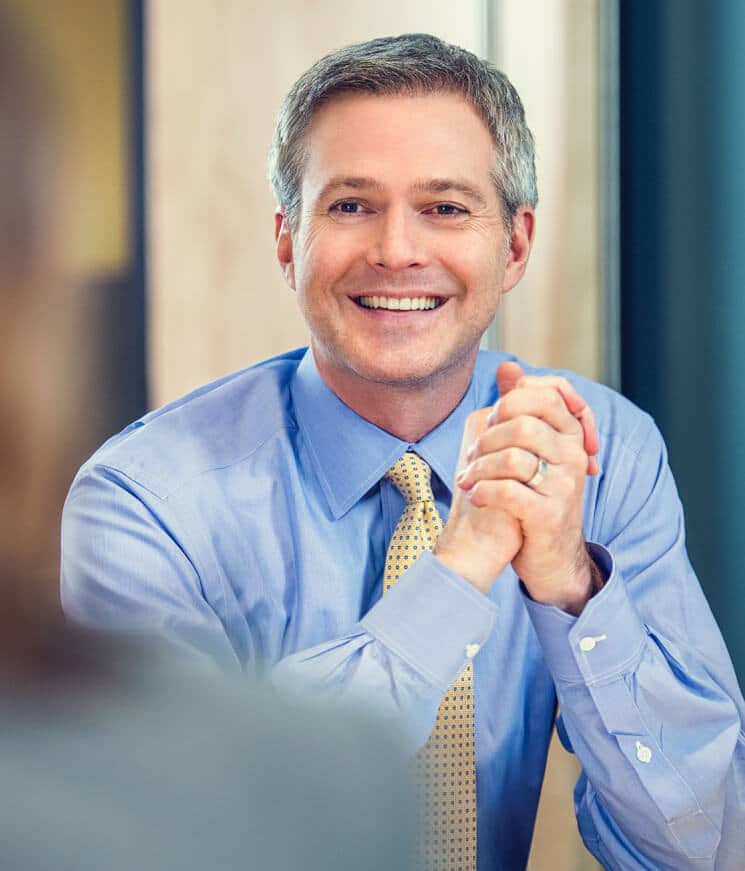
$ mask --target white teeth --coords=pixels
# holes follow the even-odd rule
[[[396,298],[380,296],[365,296],[359,298],[359,302],[362,306],[373,309],[382,308],[390,310],[428,310],[437,307],[437,297]]]

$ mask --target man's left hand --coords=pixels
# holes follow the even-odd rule
[[[597,473],[597,436],[592,413],[567,380],[556,376],[526,376],[517,363],[503,363],[497,372],[500,397],[490,417],[490,426],[478,437],[467,457],[468,462],[457,485],[466,491],[473,506],[498,506],[513,516],[520,524],[524,543],[511,564],[531,597],[538,602],[554,605],[573,614],[579,614],[592,593],[592,572],[582,530],[583,497],[585,475]],[[542,480],[527,486],[538,470],[541,458],[547,463]]]

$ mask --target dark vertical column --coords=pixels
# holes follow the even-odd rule
[[[145,47],[146,33],[144,9],[144,0],[127,0],[128,39],[129,109],[130,230],[131,248],[130,273],[130,315],[131,335],[129,352],[131,356],[132,366],[129,378],[130,399],[133,416],[141,415],[148,408],[146,326],[146,211],[145,110],[146,56]]]
[[[730,649],[741,683],[745,683],[745,574],[741,552],[745,537],[745,250],[745,66],[745,5],[735,0],[702,3],[697,0],[625,0],[620,5],[621,29],[622,387],[624,393],[655,417],[668,443],[670,458],[686,511],[689,553]]]
[[[84,424],[84,453],[90,453],[107,438],[146,412],[148,403],[146,376],[146,265],[144,135],[144,29],[143,0],[115,0],[121,11],[125,88],[117,97],[124,120],[126,165],[125,180],[121,194],[128,218],[128,250],[121,266],[90,275],[83,284],[81,317],[92,338],[90,346],[91,362],[86,366],[89,382],[85,388],[89,396]]]

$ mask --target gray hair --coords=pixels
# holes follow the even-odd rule
[[[304,135],[315,113],[334,96],[356,92],[381,95],[417,95],[433,93],[458,93],[469,101],[486,124],[495,144],[496,160],[492,175],[502,206],[504,220],[508,228],[520,205],[536,206],[538,200],[535,174],[534,141],[526,122],[522,103],[514,87],[505,75],[490,63],[465,50],[427,34],[407,34],[399,36],[378,38],[339,49],[320,59],[301,76],[290,90],[279,112],[269,155],[269,178],[278,202],[283,207],[290,226],[294,225],[300,209],[302,176],[307,153],[304,147]]]

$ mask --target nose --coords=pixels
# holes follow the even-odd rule
[[[374,227],[368,253],[368,261],[370,265],[379,270],[399,271],[412,267],[424,266],[426,262],[423,234],[417,226],[417,215],[405,207],[389,209],[378,217]]]

